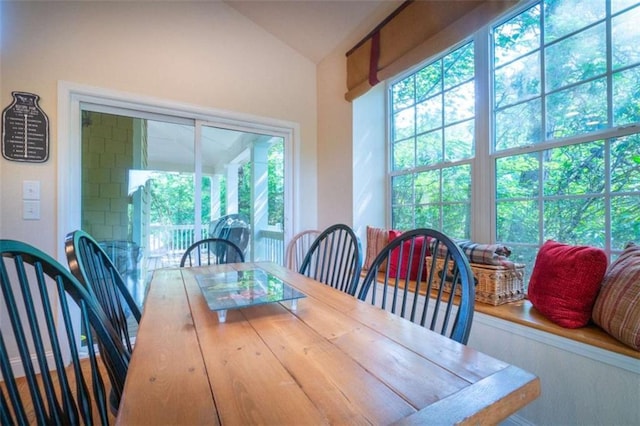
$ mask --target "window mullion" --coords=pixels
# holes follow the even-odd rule
[[[492,85],[490,75],[490,61],[489,32],[487,26],[476,33],[474,38],[475,52],[475,95],[476,99],[475,106],[475,153],[472,165],[471,213],[471,238],[476,241],[489,243],[495,241],[495,222],[493,218],[495,214],[495,184],[493,178],[494,163],[491,157],[491,141],[492,125],[491,100]]]
[[[607,10],[606,15],[606,30],[605,34],[606,38],[606,47],[607,49],[606,60],[607,96],[607,112],[608,128],[613,128],[614,124],[613,101],[613,71],[612,32],[611,2],[606,2],[606,6]]]

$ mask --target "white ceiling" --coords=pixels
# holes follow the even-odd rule
[[[369,18],[377,14],[379,10],[393,10],[401,0],[222,0],[227,4],[312,61],[318,63],[343,41],[353,34],[354,30]],[[366,35],[370,27],[362,36]]]

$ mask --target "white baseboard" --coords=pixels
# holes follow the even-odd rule
[[[23,365],[22,361],[20,357],[13,357],[10,361],[11,368],[14,373],[14,377],[23,377],[25,374]],[[46,356],[47,364],[50,366],[55,366],[53,354],[51,351],[47,351]],[[31,360],[35,370],[38,374],[40,371],[38,363],[37,358],[34,353],[31,356]],[[2,374],[0,372],[0,380],[3,380]]]

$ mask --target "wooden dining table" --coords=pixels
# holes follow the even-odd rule
[[[494,358],[274,263],[248,263],[156,270],[148,292],[117,417],[117,425],[221,425],[412,424],[496,424],[530,403],[541,393],[539,379],[527,371]],[[198,283],[198,276],[236,270],[260,269],[276,276],[306,295],[294,305],[289,301],[229,310],[224,323],[209,307]]]

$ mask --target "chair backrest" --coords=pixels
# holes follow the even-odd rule
[[[354,296],[362,267],[362,252],[359,238],[349,226],[342,224],[336,224],[327,228],[314,240],[306,254],[298,272]]]
[[[358,294],[359,299],[368,301],[377,306],[453,339],[463,344],[467,343],[472,323],[475,301],[474,277],[467,258],[455,242],[440,232],[424,228],[404,232],[387,244],[376,257],[361,284]],[[438,262],[427,262],[427,256],[438,256]],[[456,291],[460,296],[451,297]],[[448,287],[450,292],[442,291]]]
[[[185,252],[180,261],[180,267],[188,267],[206,265],[232,263],[244,262],[244,256],[241,249],[235,244],[229,240],[218,238],[208,238],[199,241],[191,245]]]
[[[285,266],[291,270],[298,271],[301,265],[303,260],[312,244],[322,231],[317,230],[305,230],[293,236],[287,245],[285,257]]]
[[[74,276],[92,293],[105,312],[113,327],[117,331],[130,353],[132,351],[131,340],[129,329],[128,318],[132,315],[138,324],[141,318],[141,312],[119,272],[118,268],[105,251],[100,243],[87,233],[81,230],[77,230],[66,235],[65,250],[69,267]]]
[[[139,263],[143,255],[142,248],[136,243],[132,241],[120,240],[107,240],[105,241],[97,241],[97,243],[109,257],[119,272],[123,276],[137,274],[139,267]]]
[[[1,300],[3,315],[7,320],[0,328],[0,372],[3,380],[0,385],[0,424],[108,424],[109,398],[105,390],[105,370],[116,399],[120,400],[129,362],[129,355],[103,311],[89,292],[64,266],[43,252],[25,243],[9,240],[0,240],[0,281],[2,292]],[[87,359],[82,361],[78,341],[81,333],[86,340]],[[19,366],[23,371],[27,392],[20,392],[17,377],[21,376]],[[95,348],[96,342],[100,349],[99,357]]]

